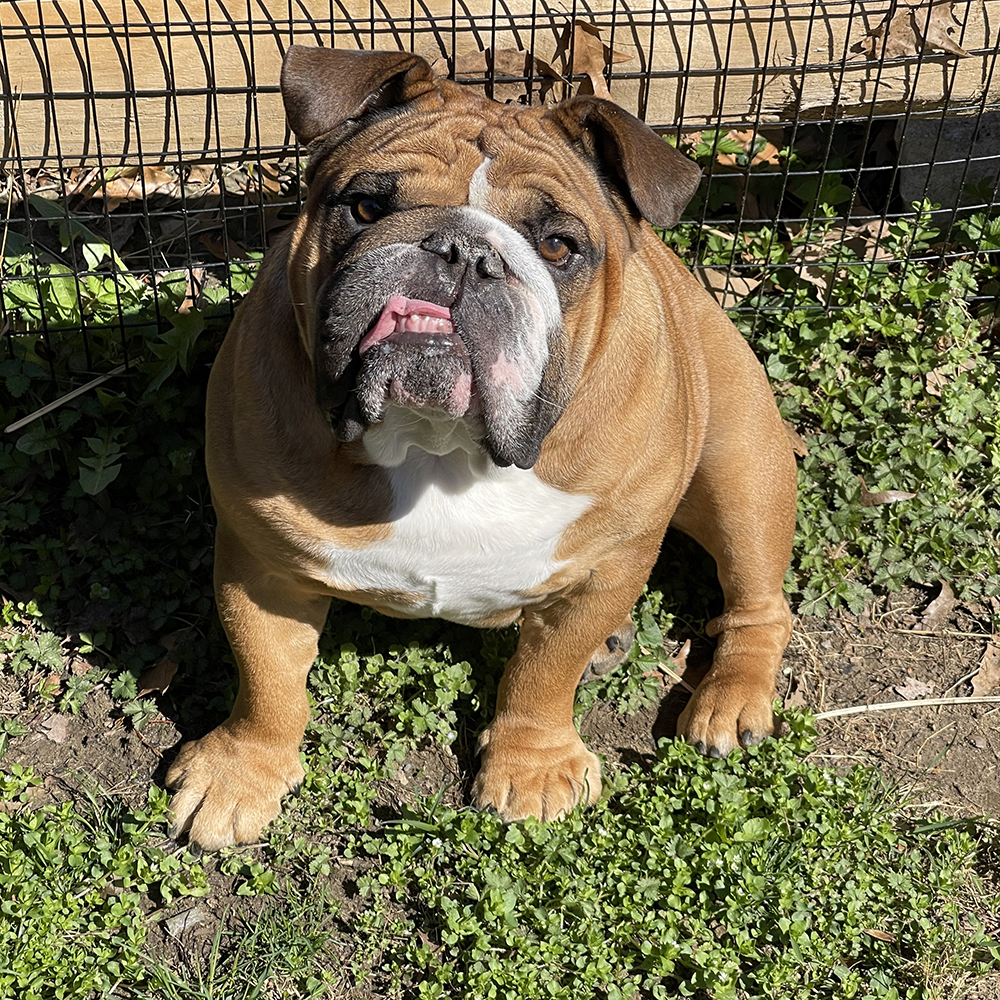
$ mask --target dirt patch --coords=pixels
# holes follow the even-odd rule
[[[799,616],[785,658],[778,693],[787,703],[807,706],[814,711],[933,697],[971,695],[971,680],[991,640],[988,609],[957,606],[931,631],[920,617],[930,598],[922,593],[889,596],[860,616],[843,613],[824,619]],[[950,707],[911,707],[819,721],[817,759],[836,768],[858,762],[875,766],[909,798],[957,815],[1000,815],[1000,705],[962,705]],[[13,739],[4,761],[29,765],[46,778],[37,802],[78,798],[88,789],[100,788],[134,806],[143,805],[150,782],[160,782],[182,733],[166,715],[155,716],[136,732],[102,683],[89,695],[76,716],[43,709],[28,717],[15,711],[21,699],[13,677],[0,678],[0,702],[30,728],[29,734]],[[608,703],[599,703],[586,713],[580,726],[591,747],[614,764],[627,764],[654,751],[656,739],[671,735],[687,696],[682,687],[664,677],[661,702],[626,717]],[[430,746],[415,750],[380,789],[377,812],[397,815],[402,804],[438,792],[447,805],[466,803],[475,761],[471,749]],[[710,663],[711,645],[696,635],[684,678],[695,684]]]
[[[992,640],[986,608],[957,608],[933,630],[925,628],[921,613],[929,597],[916,593],[885,598],[862,617],[844,613],[826,619],[798,617],[779,680],[777,693],[788,704],[805,706],[817,713],[839,708],[972,694],[971,679]],[[858,762],[876,767],[891,783],[899,785],[901,798],[955,815],[1000,815],[1000,704],[964,704],[956,706],[899,708],[818,721],[819,742],[814,758],[832,767],[846,767]],[[664,678],[661,703],[629,716],[620,715],[610,704],[596,704],[585,716],[580,727],[591,748],[613,763],[628,763],[652,751],[658,738],[674,735],[676,720],[688,697],[682,687]],[[711,647],[696,638],[684,678],[694,685],[710,663]]]

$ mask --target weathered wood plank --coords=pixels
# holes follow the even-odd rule
[[[559,0],[313,0],[18,0],[0,5],[0,60],[2,64],[4,157],[21,156],[26,166],[59,156],[69,163],[95,163],[150,162],[241,157],[247,149],[279,150],[289,143],[276,86],[282,54],[291,41],[357,48],[404,48],[436,59],[488,49],[530,49],[550,62],[570,17]],[[997,64],[1000,0],[937,3],[932,13],[940,34],[942,13],[952,7],[959,24],[949,37],[970,55],[936,52],[902,55],[883,66],[862,51],[870,33],[886,22],[891,0],[818,0],[802,3],[761,0],[644,0],[627,8],[623,0],[576,0],[576,17],[601,27],[603,39],[633,59],[615,64],[610,93],[619,103],[656,125],[766,122],[794,116],[816,117],[900,110],[912,102],[917,109],[973,110],[1000,101],[1000,68]],[[924,24],[929,0],[914,1],[913,23]],[[900,50],[899,34],[894,28],[890,51]]]

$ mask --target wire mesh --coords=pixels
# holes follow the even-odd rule
[[[1000,162],[1000,0],[961,3],[842,0],[567,0],[14,0],[0,7],[3,155],[4,269],[0,276],[0,321],[11,357],[17,337],[35,337],[59,392],[108,370],[110,357],[129,368],[132,328],[165,323],[163,297],[144,293],[173,283],[177,308],[215,296],[223,305],[237,298],[257,257],[297,212],[302,195],[297,148],[284,123],[277,82],[282,55],[290,43],[415,50],[433,62],[436,70],[499,100],[528,103],[602,91],[702,161],[706,178],[683,226],[686,256],[725,306],[765,315],[769,304],[760,292],[781,268],[809,277],[820,290],[813,307],[836,310],[831,273],[853,267],[867,274],[877,295],[877,268],[967,258],[996,260]],[[997,288],[987,283],[968,294],[971,311],[996,328]],[[887,234],[904,220],[917,220],[926,237],[886,252]],[[69,330],[83,331],[82,349],[60,360],[60,344]],[[144,295],[153,317],[134,308]]]

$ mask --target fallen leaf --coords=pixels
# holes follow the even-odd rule
[[[810,706],[810,701],[807,696],[806,691],[799,685],[797,685],[786,700],[786,708],[788,705],[800,708],[806,708]]]
[[[100,170],[93,170],[81,176],[67,194],[70,198],[79,196],[82,200],[102,197],[108,211],[112,211],[125,201],[141,201],[158,192],[173,193],[178,185],[175,176],[163,167],[153,166],[126,166],[105,171],[102,177]]]
[[[799,457],[807,457],[809,453],[808,445],[791,422],[785,419],[783,423],[786,435],[794,453]]]
[[[67,716],[58,714],[53,714],[41,723],[40,729],[45,737],[51,741],[60,744],[64,743],[68,735],[68,724],[69,720]]]
[[[215,179],[215,165],[204,163],[198,163],[193,165],[189,168],[186,180],[188,185],[209,185],[213,183]]]
[[[691,642],[688,638],[674,656],[668,659],[678,673],[683,674],[687,666],[687,662],[691,649]]]
[[[177,310],[181,314],[185,314],[195,308],[204,286],[205,268],[201,267],[188,268],[185,295]]]
[[[922,613],[920,625],[924,629],[934,631],[942,626],[957,603],[956,599],[949,584],[945,581],[941,581],[941,588],[939,594],[927,607]]]
[[[138,681],[139,697],[155,692],[164,694],[168,689],[178,669],[178,664],[172,660],[168,656],[164,656],[157,664],[143,672]]]
[[[741,144],[744,148],[744,155],[750,154],[755,147],[759,147],[750,160],[748,166],[759,166],[765,164],[772,166],[778,166],[780,161],[780,153],[779,148],[762,136],[763,144],[757,143],[759,133],[752,130],[734,130],[729,131],[724,138]],[[739,154],[729,153],[719,153],[715,159],[720,165],[742,170],[747,166],[737,159]]]
[[[600,29],[595,25],[586,22],[574,20],[567,25],[558,45],[554,58],[561,59],[566,66],[566,76],[570,78],[583,75],[587,78],[577,88],[577,95],[591,94],[610,100],[611,96],[604,77],[605,69],[614,64],[631,60],[633,55],[613,50],[602,41]]]
[[[245,203],[250,204],[257,204],[270,202],[279,196],[281,192],[281,174],[275,165],[264,162],[252,164],[245,194]]]
[[[992,642],[988,642],[976,674],[972,679],[973,696],[984,696],[989,694],[1000,686],[1000,647]]]
[[[188,626],[166,634],[161,637],[160,642],[161,646],[169,652],[177,648],[178,643],[187,637],[193,630],[193,626]]]
[[[231,237],[226,241],[218,239],[209,233],[202,233],[200,240],[207,250],[220,260],[249,259],[250,255],[244,247]]]
[[[528,104],[544,103],[556,82],[562,77],[550,64],[538,58],[533,58],[528,51],[516,49],[487,50],[487,65],[492,70],[493,88],[493,99],[501,102],[518,103],[523,96]]]
[[[878,929],[871,929],[867,928],[863,931],[874,939],[890,943],[894,943],[896,939],[893,935]]]
[[[863,51],[868,60],[879,60],[883,58],[903,58],[913,56],[925,51],[942,51],[958,57],[965,57],[970,54],[950,36],[950,32],[961,23],[954,18],[951,0],[934,0],[930,3],[901,4],[894,7],[883,22],[867,33],[866,40],[853,47],[855,51]]]
[[[725,269],[718,269],[710,267],[703,267],[696,270],[696,275],[724,309],[732,308],[752,292],[760,283],[759,279],[742,277]]]
[[[867,487],[863,478],[859,474],[858,479],[861,487],[860,500],[862,506],[872,506],[892,503],[914,498],[918,494],[897,490],[887,490],[870,492]]]
[[[894,686],[893,690],[901,697],[907,700],[917,700],[925,698],[932,694],[934,690],[933,685],[913,677],[906,677],[902,683]]]

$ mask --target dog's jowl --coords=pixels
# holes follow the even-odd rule
[[[697,186],[700,171],[638,120],[608,101],[582,96],[548,108],[501,105],[435,76],[423,58],[401,53],[362,53],[291,47],[280,81],[290,126],[309,151],[308,200],[297,223],[269,253],[212,369],[207,411],[207,462],[218,523],[214,575],[219,612],[239,665],[240,688],[230,719],[206,736],[183,747],[168,776],[176,832],[209,849],[256,838],[303,775],[298,752],[308,715],[306,681],[332,596],[402,617],[434,616],[486,628],[520,622],[519,645],[502,678],[493,720],[483,734],[473,801],[511,820],[530,815],[551,820],[601,792],[600,765],[573,728],[573,695],[585,671],[604,670],[631,642],[630,614],[670,523],[692,536],[715,557],[725,598],[724,612],[708,626],[718,640],[713,666],[680,718],[679,733],[709,753],[722,754],[771,734],[774,679],[791,626],[781,584],[790,557],[795,509],[795,469],[786,436],[761,367],[727,317],[648,226],[673,226]]]

